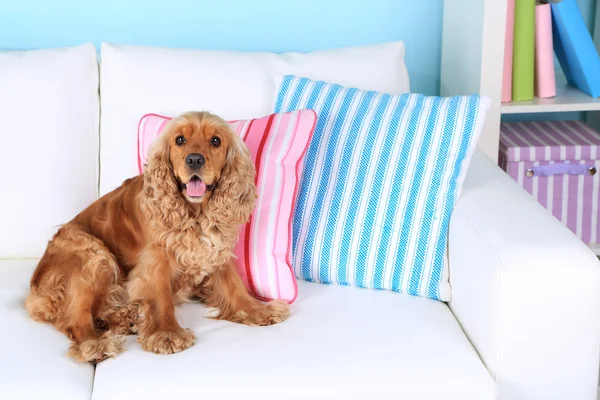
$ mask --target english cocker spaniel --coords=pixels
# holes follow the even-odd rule
[[[240,227],[247,222],[254,208],[256,196],[255,169],[246,146],[223,119],[206,112],[189,112],[170,121],[151,147],[147,165],[142,175],[128,179],[118,188],[100,198],[58,230],[50,242],[31,279],[26,308],[34,320],[52,324],[71,339],[69,355],[80,361],[95,363],[122,352],[124,335],[136,332],[143,350],[164,354],[179,352],[191,346],[196,338],[190,330],[182,328],[175,317],[175,306],[191,298],[199,298],[209,306],[218,309],[218,318],[249,325],[270,325],[285,320],[289,314],[288,304],[278,301],[260,302],[249,294],[237,273],[234,263],[234,248]]]

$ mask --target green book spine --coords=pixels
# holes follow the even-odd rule
[[[512,100],[519,101],[532,100],[534,96],[534,63],[535,19],[535,0],[515,0],[514,30],[513,63]]]

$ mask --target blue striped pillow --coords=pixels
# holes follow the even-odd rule
[[[461,190],[466,170],[477,144],[490,100],[476,95],[446,98],[411,94],[394,95],[361,90],[286,74],[279,85],[274,112],[278,113],[301,109],[314,109],[318,116],[316,127],[306,155],[293,218],[293,263],[296,276],[307,281],[392,290],[444,301],[451,299],[447,275],[446,248],[450,216]]]

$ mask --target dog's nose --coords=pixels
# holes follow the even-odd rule
[[[186,158],[185,161],[188,167],[195,170],[201,168],[205,163],[205,157],[202,155],[198,153],[191,153],[193,154],[189,154]]]

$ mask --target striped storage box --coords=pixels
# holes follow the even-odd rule
[[[502,168],[581,239],[584,243],[597,244],[600,240],[600,219],[599,208],[600,186],[600,174],[595,173],[600,169],[600,133],[592,129],[581,121],[549,121],[547,122],[506,122],[501,124],[499,164]]]

